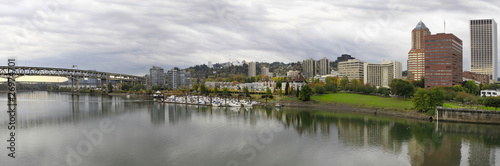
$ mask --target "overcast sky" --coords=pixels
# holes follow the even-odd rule
[[[81,1],[71,0],[24,0],[14,1],[0,0],[0,57],[7,65],[7,58],[16,58],[18,65],[70,68],[75,64],[81,69],[140,75],[148,74],[150,66],[157,65],[167,70],[175,67],[184,68],[200,64],[216,63],[239,60],[266,62],[282,61],[286,63],[300,61],[310,58],[318,59],[325,57],[334,60],[342,54],[349,54],[366,62],[379,63],[383,60],[395,60],[403,63],[403,70],[406,70],[407,53],[410,49],[411,31],[421,19],[433,34],[444,32],[444,20],[446,20],[446,33],[453,33],[463,40],[464,54],[464,70],[470,70],[470,39],[468,19],[489,18],[500,19],[500,1],[443,0],[439,1],[383,0],[379,1],[367,0],[317,0],[313,1],[299,0],[109,0],[94,1],[90,0]]]

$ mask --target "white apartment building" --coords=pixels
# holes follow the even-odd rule
[[[383,61],[382,64],[366,63],[364,63],[364,74],[363,78],[365,84],[369,83],[370,85],[374,85],[378,87],[388,87],[392,80],[396,78],[401,79],[402,77],[402,66],[401,62],[393,61]]]

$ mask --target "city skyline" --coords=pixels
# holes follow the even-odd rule
[[[367,62],[376,63],[381,59],[392,60],[403,62],[403,69],[407,69],[407,53],[410,48],[411,37],[409,33],[420,19],[435,33],[444,33],[444,20],[446,20],[446,33],[453,33],[464,41],[464,70],[470,71],[470,36],[469,19],[500,18],[497,12],[500,2],[492,1],[458,1],[448,8],[445,1],[439,1],[427,4],[403,1],[328,2],[324,1],[303,2],[297,1],[241,1],[218,0],[216,1],[179,1],[150,1],[144,2],[122,1],[118,3],[87,1],[83,2],[71,1],[53,1],[57,3],[15,2],[0,7],[0,24],[6,35],[0,41],[0,59],[15,58],[20,66],[41,66],[67,68],[76,65],[83,69],[139,75],[147,74],[151,66],[159,66],[168,69],[175,67],[184,68],[213,61],[215,63],[237,60],[273,62],[295,62],[310,58],[317,59],[324,57],[332,59],[343,54],[349,54]]]

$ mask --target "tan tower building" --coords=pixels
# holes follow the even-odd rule
[[[425,42],[424,37],[431,34],[430,30],[428,29],[422,21],[420,21],[417,25],[412,31],[412,45],[411,49],[408,54],[408,60],[407,64],[408,72],[408,80],[420,80],[422,76],[423,78],[425,75]]]

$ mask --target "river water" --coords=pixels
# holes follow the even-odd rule
[[[15,130],[8,130],[10,119],[6,93],[0,93],[1,114],[0,133],[1,142],[0,165],[26,165],[57,166],[61,165],[106,166],[155,165],[305,165],[500,165],[496,160],[500,153],[500,125],[471,124],[418,121],[366,115],[325,112],[318,110],[291,108],[276,109],[259,107],[249,108],[216,108],[168,104],[123,97],[81,95],[77,97],[62,93],[37,92],[18,93],[15,121]],[[11,132],[15,134],[15,158],[8,157],[10,146]]]

